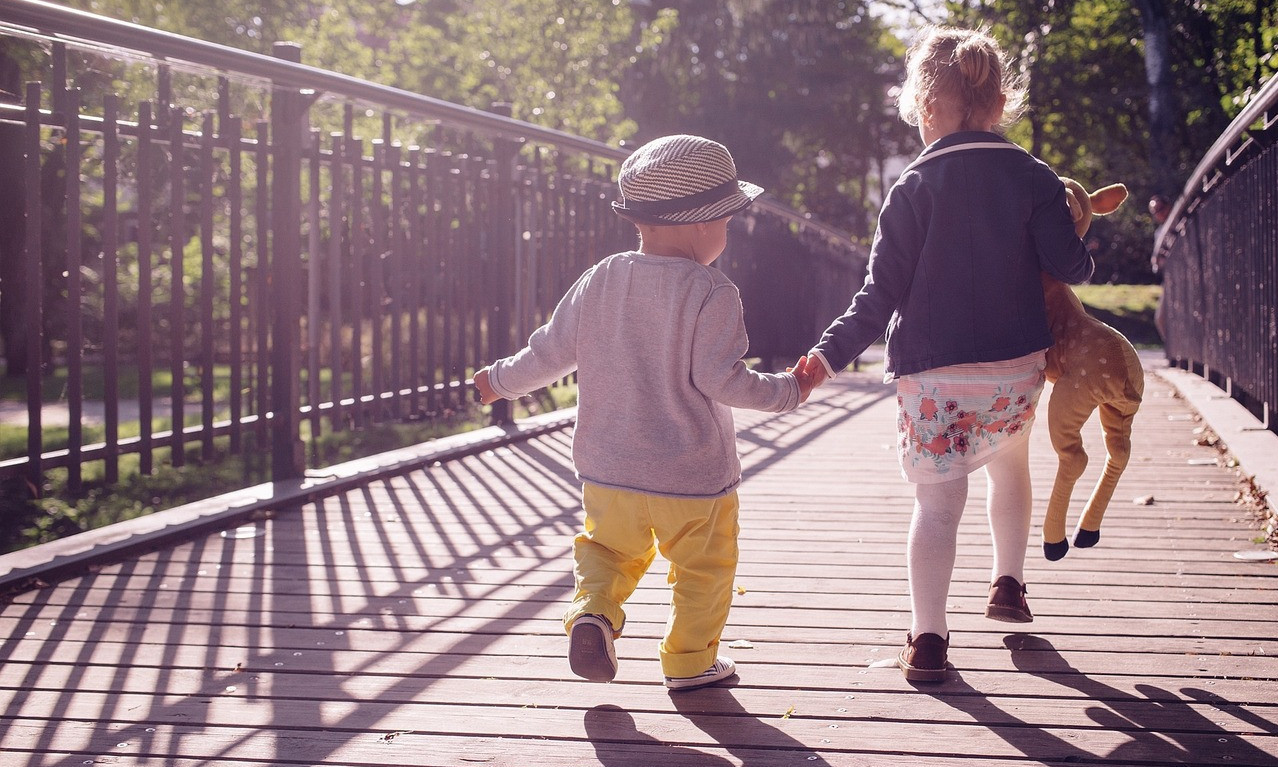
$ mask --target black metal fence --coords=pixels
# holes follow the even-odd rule
[[[1278,79],[1270,80],[1202,160],[1157,236],[1154,253],[1155,268],[1163,273],[1163,295],[1159,316],[1167,357],[1174,364],[1209,378],[1261,419],[1270,430],[1278,431],[1278,421],[1271,417],[1278,400]]]
[[[163,460],[181,467],[188,451],[270,451],[273,478],[300,477],[308,460],[302,439],[376,422],[431,418],[465,404],[467,377],[478,363],[512,352],[551,311],[565,287],[599,257],[634,246],[634,229],[609,212],[618,148],[483,112],[304,66],[294,45],[276,45],[276,58],[238,51],[32,0],[0,0],[0,42],[11,57],[25,56],[40,76],[0,109],[0,144],[21,143],[3,180],[15,207],[0,224],[20,231],[0,255],[5,358],[26,372],[27,454],[0,462],[0,477],[24,475],[39,488],[44,470],[62,466],[75,489],[85,462],[103,460],[106,482],[117,480],[121,455],[135,454],[143,474]],[[797,357],[847,301],[863,276],[866,252],[841,234],[766,199],[737,221],[722,267],[741,283],[754,355]],[[69,411],[65,448],[50,449],[42,423],[43,386],[51,369],[65,372],[65,388],[54,395]],[[87,402],[101,402],[103,430],[91,434],[82,427]]]

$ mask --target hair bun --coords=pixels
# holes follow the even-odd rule
[[[994,68],[991,62],[991,55],[980,39],[972,38],[960,42],[955,49],[954,56],[964,78],[971,87],[980,87],[991,75]]]

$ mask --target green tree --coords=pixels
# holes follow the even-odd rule
[[[98,14],[174,33],[197,37],[203,40],[268,54],[274,42],[284,40],[317,13],[323,5],[312,2],[285,2],[281,0],[218,0],[214,2],[160,2],[141,0],[62,0],[65,5]]]
[[[759,182],[783,200],[812,212],[817,218],[865,236],[882,194],[886,161],[912,142],[908,128],[898,120],[888,94],[901,79],[902,44],[859,2],[822,2],[818,0],[733,0],[716,4],[687,0],[652,3],[635,36],[639,41],[622,84],[627,111],[639,121],[640,139],[673,132],[696,132],[722,141],[732,150],[743,175]]]

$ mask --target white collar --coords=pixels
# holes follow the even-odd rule
[[[907,172],[930,160],[959,151],[971,149],[1013,149],[1028,154],[1023,148],[1015,144],[1007,142],[970,142],[955,145],[936,150],[930,153],[926,151],[915,159],[902,171],[902,175]]]

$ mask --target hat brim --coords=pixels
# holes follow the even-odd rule
[[[693,223],[703,223],[728,217],[750,206],[765,190],[761,187],[746,181],[738,181],[736,190],[723,198],[711,203],[686,210],[656,215],[639,210],[621,201],[615,201],[610,204],[615,213],[634,222],[660,226],[674,226]]]

